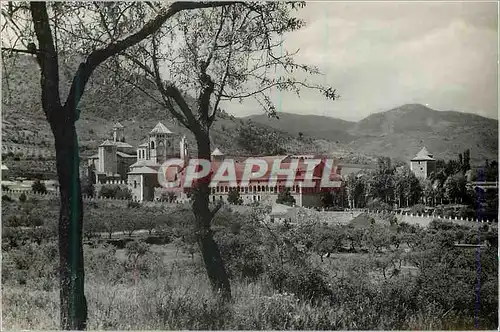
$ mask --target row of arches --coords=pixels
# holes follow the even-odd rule
[[[241,193],[246,193],[244,194],[253,193],[278,193],[286,190],[287,186],[279,186],[257,185],[245,187],[238,186],[238,187],[225,186],[221,186],[211,187],[212,194],[221,193],[229,193],[229,191],[235,190]],[[300,188],[298,184],[289,188],[291,193],[316,193],[321,191],[318,186],[314,187],[306,187]]]

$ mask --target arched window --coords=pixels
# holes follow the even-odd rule
[[[151,141],[151,149],[155,149],[155,146],[154,141]]]

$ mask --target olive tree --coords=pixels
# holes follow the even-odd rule
[[[75,124],[79,117],[78,106],[85,91],[89,80],[96,68],[109,59],[153,34],[167,21],[179,13],[191,9],[232,5],[228,2],[174,2],[167,6],[160,5],[156,6],[146,2],[122,3],[66,2],[9,2],[2,4],[2,53],[6,56],[23,53],[34,56],[40,68],[40,81],[42,109],[49,124],[54,137],[56,153],[56,165],[60,194],[59,238],[60,276],[60,314],[61,328],[67,330],[76,330],[85,329],[87,318],[87,306],[84,294],[84,276],[82,234],[83,211],[79,173],[79,163],[78,142]],[[78,65],[66,87],[61,80],[60,75],[64,62],[68,60],[68,55],[73,55],[73,59]]]
[[[262,3],[238,3],[232,6],[202,9],[181,13],[146,40],[122,53],[124,60],[122,70],[127,73],[141,69],[144,76],[156,89],[155,93],[142,89],[179,123],[192,132],[196,140],[198,160],[211,160],[210,128],[220,111],[220,103],[226,101],[242,101],[248,98],[254,98],[266,113],[276,116],[276,108],[269,96],[271,89],[300,93],[302,88],[313,89],[334,101],[338,96],[333,88],[311,83],[308,79],[310,75],[320,74],[319,68],[296,63],[293,56],[298,52],[283,51],[284,35],[304,26],[304,22],[293,15],[305,3],[289,2],[267,2]],[[219,292],[227,299],[231,297],[230,283],[217,245],[213,238],[211,222],[220,205],[212,209],[209,205],[209,181],[198,181],[193,191],[192,207],[195,217],[196,236],[213,290]]]

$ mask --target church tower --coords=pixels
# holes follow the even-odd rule
[[[124,126],[117,122],[113,127],[113,141],[116,142],[125,142],[124,130]]]
[[[211,156],[213,161],[216,161],[221,162],[225,159],[225,155],[223,154],[219,148],[217,148],[212,152]]]
[[[424,146],[420,151],[410,162],[410,168],[417,178],[421,178],[426,179],[430,174],[436,170],[436,161],[433,157],[433,155],[429,153]]]
[[[107,140],[101,144],[98,149],[99,162],[98,164],[97,171],[103,173],[113,175],[117,173],[117,146],[108,140]]]
[[[149,134],[149,143],[150,159],[156,163],[160,164],[164,163],[167,159],[172,158],[174,154],[173,134],[166,126],[159,122],[151,131]]]
[[[184,162],[186,165],[189,159],[187,144],[186,137],[185,135],[181,138],[180,145],[180,156],[179,156]]]

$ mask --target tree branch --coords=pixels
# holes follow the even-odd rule
[[[1,47],[2,51],[7,51],[15,53],[22,53],[34,55],[37,55],[43,53],[39,50],[33,49],[30,50],[26,49],[20,49],[5,47]]]
[[[89,55],[84,63],[81,63],[75,75],[66,101],[65,106],[72,105],[76,106],[80,100],[87,82],[95,68],[104,61],[113,56],[138,43],[157,31],[168,19],[180,11],[187,10],[225,6],[234,4],[238,2],[225,2],[221,1],[207,2],[175,2],[167,9],[162,9],[156,17],[147,23],[137,32],[121,40],[112,43],[103,48],[95,50]]]

